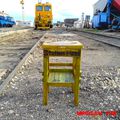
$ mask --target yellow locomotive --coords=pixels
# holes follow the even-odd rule
[[[35,21],[34,19],[35,25],[35,29],[48,29],[52,28],[53,25],[52,24],[53,17],[52,14],[52,5],[50,3],[46,2],[47,3],[40,3],[42,2],[38,3],[35,5]]]

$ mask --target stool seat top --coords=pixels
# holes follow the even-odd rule
[[[83,48],[83,44],[78,41],[58,41],[54,42],[46,41],[48,42],[44,42],[42,46],[44,50],[46,48],[47,49],[49,49],[52,48],[50,49],[54,48],[52,49],[57,48],[73,48],[78,49]]]

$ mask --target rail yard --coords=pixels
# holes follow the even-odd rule
[[[61,28],[57,28],[49,31],[44,31],[36,30],[31,29],[26,29],[16,33],[12,33],[11,35],[2,37],[0,39],[1,40],[0,45],[1,52],[0,53],[0,63],[1,61],[0,67],[1,71],[4,71],[0,81],[1,82],[0,89],[1,87],[0,94],[1,92],[0,101],[0,120],[19,120],[23,119],[27,120],[52,119],[78,119],[93,120],[107,118],[104,115],[100,116],[77,116],[75,112],[82,110],[98,110],[100,111],[115,110],[118,112],[116,117],[109,116],[108,118],[111,120],[120,120],[119,114],[120,106],[119,107],[120,100],[119,95],[120,97],[120,91],[119,93],[120,87],[119,81],[120,75],[120,61],[119,63],[120,55],[120,49],[119,47],[109,45],[99,41],[94,40],[94,37],[87,37],[83,36],[78,32],[72,30],[67,31]],[[79,104],[77,108],[73,105],[73,94],[70,89],[64,88],[50,88],[49,99],[47,106],[43,106],[42,101],[43,90],[42,86],[43,72],[43,51],[41,47],[41,44],[46,41],[61,41],[63,40],[70,40],[68,41],[76,40],[81,42],[84,46],[82,53],[82,76],[80,84]],[[69,58],[64,59],[60,58],[62,62],[69,60]],[[97,35],[95,37],[97,40]]]
[[[0,120],[120,120],[120,0],[100,0],[82,1],[76,0],[73,2],[69,1],[69,6],[67,0],[63,3],[58,0],[57,3],[48,0],[44,2],[40,0],[37,3],[25,0],[18,0],[19,3],[15,3],[14,9],[7,6],[4,2],[0,4],[0,29]],[[92,14],[86,11],[91,11],[90,4],[94,2]],[[20,17],[20,8],[21,10],[21,20]],[[8,1],[8,5],[12,3]],[[81,13],[81,19],[79,17]]]

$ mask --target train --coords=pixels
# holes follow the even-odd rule
[[[14,27],[12,26],[16,24],[13,18],[14,17],[9,16],[8,14],[4,13],[4,11],[0,12],[0,27]]]
[[[48,3],[50,2],[42,3],[40,2],[36,4],[35,7],[35,18],[34,22],[35,26],[35,29],[49,29],[53,27],[53,22],[52,24],[53,19],[52,10],[52,4]]]
[[[92,26],[93,28],[102,29],[110,29],[108,28],[116,29],[120,29],[120,0],[99,0],[98,2],[94,4],[94,13],[92,21]]]

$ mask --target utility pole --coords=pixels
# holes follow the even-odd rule
[[[20,4],[22,5],[22,21],[24,21],[24,0],[20,0]]]

